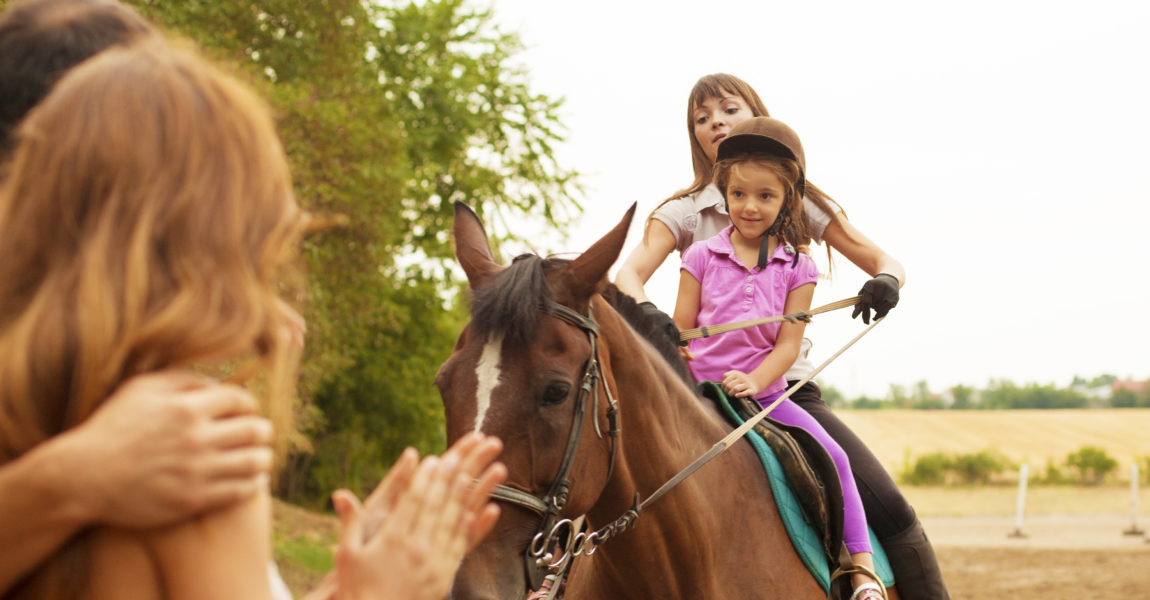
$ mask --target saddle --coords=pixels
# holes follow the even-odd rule
[[[851,560],[843,542],[843,499],[836,466],[824,447],[806,430],[774,421],[768,416],[759,422],[745,438],[755,449],[763,463],[785,527],[798,554],[830,598],[850,598],[850,577],[832,579],[831,573],[851,566]],[[701,396],[713,401],[727,420],[737,426],[758,414],[762,408],[751,398],[728,398],[715,382],[704,382],[698,385]],[[889,563],[872,532],[871,536],[876,567],[886,586],[893,585]]]

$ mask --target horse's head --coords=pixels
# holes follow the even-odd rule
[[[508,267],[496,263],[481,221],[467,206],[457,202],[453,229],[456,257],[466,273],[473,294],[472,319],[461,334],[450,358],[445,362],[435,378],[444,402],[448,443],[473,430],[500,437],[505,443],[501,460],[509,469],[508,482],[499,495],[503,510],[498,524],[481,546],[467,558],[456,581],[455,598],[522,598],[527,590],[529,570],[524,569],[524,554],[534,535],[556,518],[582,515],[592,507],[608,481],[615,448],[613,402],[608,395],[611,374],[598,365],[611,352],[595,320],[595,311],[607,311],[607,305],[596,295],[606,283],[608,270],[618,257],[634,212],[634,205],[614,229],[574,260],[546,259],[532,255],[520,256]]]

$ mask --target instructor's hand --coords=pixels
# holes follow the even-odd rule
[[[856,318],[861,314],[864,323],[870,324],[872,308],[876,320],[885,317],[889,311],[897,305],[899,298],[899,282],[892,274],[880,273],[864,284],[859,293],[860,299],[852,314],[852,318]]]
[[[647,316],[649,324],[648,331],[652,338],[656,336],[665,337],[670,340],[673,345],[680,346],[680,333],[671,316],[657,308],[651,301],[638,303],[641,310]]]

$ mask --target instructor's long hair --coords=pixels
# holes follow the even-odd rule
[[[0,465],[86,420],[121,383],[133,375],[174,367],[212,368],[242,381],[257,372],[268,415],[279,432],[290,431],[291,398],[299,349],[289,334],[295,324],[276,291],[298,235],[301,218],[293,197],[287,163],[267,108],[248,88],[192,53],[152,39],[127,48],[108,50],[70,71],[23,122],[8,176],[0,186],[0,425]],[[82,590],[87,553],[83,534],[20,586],[15,597],[68,598]]]

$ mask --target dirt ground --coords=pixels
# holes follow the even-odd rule
[[[934,545],[953,600],[1103,600],[1150,599],[1147,573],[1150,569],[1150,546],[1145,535],[1125,535],[1128,529],[1150,529],[1150,520],[1137,521],[1131,515],[1040,514],[1023,518],[1020,536],[1011,535],[1019,528],[1017,517],[972,515],[930,516],[932,504],[946,514],[965,501],[985,507],[994,497],[1007,495],[1007,491],[950,492],[944,494],[952,499],[944,504],[925,502],[930,493],[911,491],[912,500],[923,500],[923,523]],[[304,511],[277,503],[277,528],[284,533],[332,540],[338,527],[334,517]],[[281,569],[298,598],[318,580],[317,573],[304,573],[281,562]],[[1078,501],[1078,505],[1104,497],[1093,490]],[[954,499],[957,494],[967,498],[961,502]],[[1112,496],[1121,492],[1117,490],[1104,494]]]
[[[1007,517],[952,517],[924,518],[923,522],[934,545],[953,600],[1067,600],[1085,598],[1109,600],[1150,598],[1146,575],[1150,565],[1150,545],[1144,535],[1125,535],[1126,530],[1147,528],[1144,524],[1136,528],[1130,517],[1074,515],[1027,517],[1020,528],[1024,538],[1011,535],[1018,529],[1016,519]]]

